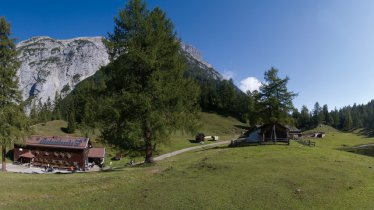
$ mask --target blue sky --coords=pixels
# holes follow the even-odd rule
[[[366,103],[374,98],[374,81],[374,12],[374,1],[369,0],[189,0],[150,0],[146,3],[151,7],[159,6],[167,13],[169,18],[174,22],[177,33],[182,40],[198,48],[202,53],[204,58],[223,74],[232,76],[238,87],[247,77],[254,77],[262,81],[264,71],[272,67],[278,68],[282,77],[286,75],[290,76],[289,89],[300,94],[294,101],[295,106],[299,108],[304,104],[311,110],[316,100],[321,104],[328,104],[330,109],[356,103]],[[113,30],[113,18],[124,5],[126,1],[118,0],[61,0],[57,1],[45,0],[1,0],[0,16],[5,16],[12,25],[13,35],[20,40],[42,35],[62,39],[84,36],[104,36]],[[256,80],[250,79],[251,84]]]

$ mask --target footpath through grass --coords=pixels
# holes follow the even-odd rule
[[[193,151],[170,158],[148,167],[119,167],[109,172],[62,175],[44,175],[0,174],[0,195],[2,199],[0,203],[0,209],[372,209],[374,194],[374,158],[338,150],[342,147],[368,143],[374,143],[374,138],[367,138],[353,134],[336,132],[332,134],[327,134],[326,138],[316,140],[316,147],[307,147],[292,141],[290,146],[280,145],[271,145],[230,148],[223,146]]]

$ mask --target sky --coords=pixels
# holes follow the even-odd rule
[[[374,1],[370,0],[148,0],[147,5],[151,9],[157,6],[165,11],[174,24],[178,36],[185,42],[198,48],[205,59],[227,78],[232,78],[237,86],[244,90],[257,88],[263,81],[263,73],[272,67],[279,69],[280,78],[289,77],[288,89],[299,94],[294,100],[294,106],[300,109],[305,104],[312,111],[314,103],[318,101],[320,105],[327,104],[330,109],[342,107],[348,105],[367,103],[374,98]],[[5,16],[12,26],[13,37],[23,40],[36,36],[48,36],[59,39],[63,39],[86,36],[104,36],[113,31],[113,19],[124,6],[126,1],[117,0],[0,0],[0,16]]]

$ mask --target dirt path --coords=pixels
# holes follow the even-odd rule
[[[230,140],[226,141],[224,141],[208,144],[197,146],[187,148],[183,149],[168,153],[164,154],[154,158],[154,161],[159,161],[164,159],[167,158],[178,155],[179,154],[194,150],[209,147],[219,145],[225,144],[229,144],[230,142]]]

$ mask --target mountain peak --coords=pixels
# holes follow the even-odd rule
[[[181,42],[181,48],[186,52],[192,57],[198,61],[205,65],[209,68],[213,68],[213,66],[205,61],[202,56],[201,52],[198,49],[191,45]]]

